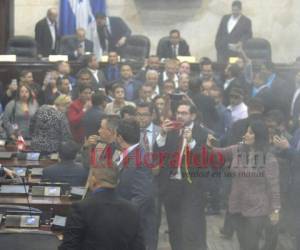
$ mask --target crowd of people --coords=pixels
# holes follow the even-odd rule
[[[241,2],[235,0],[232,5],[233,14],[224,17],[217,33],[216,45],[219,61],[227,64],[224,70],[216,70],[211,59],[204,57],[199,61],[199,70],[193,71],[189,62],[179,62],[175,57],[182,54],[190,55],[188,46],[177,30],[170,31],[170,44],[165,47],[161,55],[150,55],[141,69],[136,70],[128,63],[120,63],[118,59],[120,50],[131,30],[119,19],[112,19],[107,31],[107,17],[99,14],[97,23],[106,27],[98,33],[104,35],[101,44],[108,52],[108,63],[101,69],[93,52],[83,57],[83,67],[74,75],[68,62],[58,62],[55,67],[47,72],[42,83],[35,82],[33,72],[29,70],[22,71],[17,82],[13,80],[1,94],[2,109],[0,134],[1,138],[15,142],[20,135],[31,142],[31,148],[45,156],[54,152],[59,152],[60,162],[45,169],[42,180],[56,182],[67,182],[74,186],[84,186],[88,182],[89,192],[85,200],[74,204],[67,222],[61,250],[74,249],[157,249],[159,228],[164,207],[168,226],[169,239],[172,250],[207,250],[206,216],[217,215],[226,210],[224,225],[220,230],[220,237],[231,238],[236,231],[241,250],[258,250],[261,238],[265,239],[264,250],[276,249],[278,232],[289,229],[292,222],[298,250],[300,247],[300,219],[298,211],[300,207],[300,172],[298,167],[300,143],[300,71],[290,76],[279,75],[271,62],[252,63],[243,50],[241,43],[252,36],[251,20],[241,14]],[[91,47],[88,42],[78,48],[70,42],[70,55],[76,58]],[[126,32],[114,40],[110,35],[120,24]],[[51,25],[58,15],[51,9],[44,25]],[[84,30],[78,29],[75,37],[84,42]],[[44,39],[39,23],[36,28],[37,40]],[[227,63],[233,52],[237,59],[235,63]],[[57,47],[55,42],[47,50],[50,54]],[[12,175],[9,170],[4,169],[0,174]],[[160,62],[162,57],[168,58],[162,66]],[[57,34],[51,31],[52,38]],[[113,39],[114,45],[109,44]]]

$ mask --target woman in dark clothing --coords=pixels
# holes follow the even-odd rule
[[[226,161],[231,161],[230,175],[233,179],[229,200],[229,211],[233,216],[234,222],[237,232],[237,234],[241,249],[246,250],[259,250],[259,241],[262,235],[263,230],[269,223],[276,224],[279,218],[280,201],[279,182],[279,169],[278,164],[274,155],[270,153],[268,131],[265,125],[262,121],[252,121],[244,137],[244,143],[240,145],[236,145],[224,148],[213,148],[213,150],[221,153]],[[212,136],[209,135],[207,145],[212,148]]]

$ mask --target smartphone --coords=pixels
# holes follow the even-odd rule
[[[215,147],[216,147],[220,145],[220,141],[219,140],[215,138],[211,138],[211,140],[210,141],[212,146]]]
[[[178,130],[182,129],[184,124],[182,122],[178,121],[172,121],[172,127],[174,130]]]

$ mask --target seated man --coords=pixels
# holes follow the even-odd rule
[[[134,78],[132,67],[128,63],[124,63],[121,67],[121,79],[120,81],[123,85],[125,89],[125,99],[128,101],[133,101],[138,98],[138,91],[142,83]]]
[[[69,250],[80,249],[84,250],[97,249],[117,249],[146,250],[141,233],[139,214],[135,206],[117,196],[115,192],[115,188],[118,182],[118,170],[114,167],[109,166],[105,160],[98,169],[93,167],[89,185],[92,192],[91,196],[77,203],[73,204],[70,215],[67,220],[63,243],[58,250]]]
[[[59,182],[69,183],[72,186],[85,186],[88,174],[88,170],[84,168],[81,164],[74,162],[76,155],[80,148],[79,145],[72,141],[66,141],[61,143],[59,150],[59,155],[61,162],[48,167],[43,170],[42,181]]]
[[[65,54],[69,56],[69,59],[74,60],[79,58],[87,53],[93,53],[93,42],[87,39],[86,38],[86,33],[84,29],[79,27],[76,31],[76,35],[71,37],[67,38],[66,39],[62,46],[61,51],[62,54]]]
[[[158,50],[158,53],[157,53],[160,58],[175,58],[178,56],[190,56],[189,46],[185,40],[183,39],[181,39],[179,30],[171,30],[169,36],[169,40],[166,40],[168,41],[162,43],[161,49]]]

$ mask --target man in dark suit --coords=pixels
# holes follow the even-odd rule
[[[92,77],[91,82],[92,87],[94,91],[98,91],[100,89],[101,91],[105,91],[106,81],[104,74],[100,69],[99,71],[99,63],[96,56],[93,54],[92,54],[85,56],[84,62],[85,66],[84,70],[85,69],[88,70],[91,74]]]
[[[189,89],[190,89],[188,93],[189,97],[191,98],[198,110],[200,114],[200,119],[204,126],[208,127],[209,128],[213,128],[216,122],[218,122],[218,114],[213,98],[209,96],[203,95],[200,91],[201,81],[199,78],[195,78],[190,80],[189,85]]]
[[[192,155],[199,155],[202,147],[206,143],[207,133],[204,129],[195,123],[196,115],[197,111],[194,105],[187,101],[183,101],[177,106],[176,117],[176,122],[182,124],[182,127],[169,120],[165,120],[162,125],[161,131],[156,140],[155,151],[160,152],[165,154],[163,165],[160,169],[159,179],[159,187],[160,197],[165,207],[169,231],[169,238],[172,250],[179,250],[183,249],[188,250],[207,250],[206,239],[206,223],[204,211],[205,206],[204,191],[204,178],[200,176],[200,167],[196,162],[192,160]]]
[[[82,120],[85,133],[85,137],[87,137],[87,138],[91,135],[96,135],[99,129],[101,119],[105,116],[104,110],[108,100],[107,98],[102,92],[98,91],[93,94],[91,99],[92,103],[92,107],[84,114],[83,120]]]
[[[85,186],[86,180],[87,180],[88,170],[84,168],[81,164],[74,162],[76,155],[80,148],[79,145],[72,141],[67,141],[61,143],[59,150],[59,156],[62,161],[54,165],[48,167],[43,170],[43,174],[42,179],[43,181],[58,182],[64,182],[68,183],[72,186]]]
[[[294,127],[297,127],[294,125],[298,124],[298,120],[300,116],[300,72],[298,72],[296,76],[295,83],[295,91],[291,101],[290,112],[293,122]]]
[[[217,58],[218,62],[226,64],[228,63],[228,58],[232,56],[237,56],[236,49],[237,51],[237,43],[244,42],[252,37],[252,27],[251,20],[247,17],[242,14],[242,4],[239,0],[232,2],[232,14],[227,15],[223,16],[220,24],[218,29],[215,41],[215,45],[217,52]]]
[[[38,53],[40,55],[44,57],[46,57],[50,55],[51,54],[55,54],[58,46],[58,41],[59,39],[57,27],[57,18],[58,14],[56,9],[52,8],[50,9],[49,9],[47,13],[47,17],[44,18],[37,23],[35,27],[35,39],[37,43]]]
[[[138,97],[138,92],[142,83],[134,78],[132,68],[128,63],[124,63],[121,67],[121,79],[120,81],[123,85],[125,89],[125,99],[128,101],[133,101],[137,99]]]
[[[118,81],[120,78],[120,66],[118,58],[119,56],[117,52],[115,51],[110,51],[108,54],[108,62],[104,68],[103,70],[105,77],[107,81],[107,90],[110,89],[114,82]]]
[[[179,30],[171,30],[169,36],[169,40],[162,44],[162,48],[159,53],[158,56],[161,58],[175,58],[178,56],[190,56],[189,46],[185,40],[181,38]]]
[[[124,21],[119,17],[108,17],[104,14],[99,12],[96,16],[97,27],[101,48],[103,52],[116,51],[120,54],[122,53],[122,49],[124,46],[128,37],[132,34],[130,29]]]
[[[143,240],[139,214],[136,207],[129,202],[118,197],[115,189],[118,182],[118,172],[115,166],[108,166],[105,161],[100,164],[98,168],[93,168],[89,184],[92,194],[87,198],[82,201],[73,204],[70,215],[68,216],[64,234],[64,238],[59,250],[84,250],[111,249],[146,250]]]
[[[84,29],[82,28],[77,28],[75,36],[68,37],[68,38],[64,40],[64,44],[62,44],[61,53],[67,55],[68,55],[70,60],[74,60],[78,59],[87,53],[93,53],[93,42],[87,39],[86,38],[86,33]]]
[[[139,207],[139,210],[142,221],[143,234],[145,239],[147,249],[152,250],[156,249],[156,243],[157,235],[155,213],[154,195],[153,176],[150,168],[144,165],[143,156],[143,150],[139,144],[140,138],[140,128],[138,123],[133,119],[126,119],[118,124],[116,142],[122,152],[121,157],[116,162],[120,171],[120,181],[117,189],[120,196],[131,202]]]

